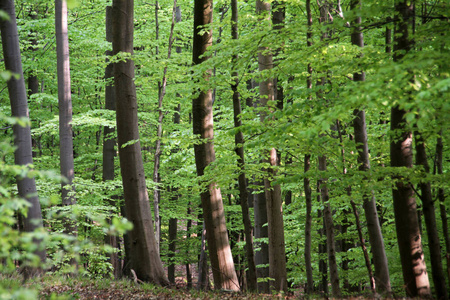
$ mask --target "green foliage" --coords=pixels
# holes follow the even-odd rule
[[[393,2],[364,1],[362,10],[350,11],[348,1],[342,1],[344,20],[333,12],[334,22],[325,26],[317,23],[318,9],[313,2],[312,46],[308,47],[306,41],[307,26],[303,1],[281,1],[286,7],[285,27],[276,31],[255,16],[254,2],[239,1],[239,40],[232,40],[230,34],[231,20],[227,1],[216,1],[214,8],[214,46],[209,49],[210,60],[192,68],[192,2],[179,0],[183,20],[175,25],[175,45],[180,51],[172,50],[172,59],[167,58],[172,1],[159,0],[159,31],[157,40],[153,2],[135,0],[134,55],[120,53],[109,61],[133,58],[135,63],[140,139],[149,194],[158,188],[161,195],[162,238],[161,255],[167,262],[168,244],[168,219],[179,219],[175,264],[195,263],[200,247],[199,235],[200,193],[212,179],[221,188],[230,236],[234,240],[242,230],[237,183],[240,171],[234,149],[234,134],[240,130],[245,136],[245,171],[254,194],[260,192],[254,183],[266,176],[262,169],[269,166],[261,161],[268,149],[275,147],[281,154],[281,163],[272,182],[281,184],[283,192],[293,191],[293,202],[284,208],[286,248],[289,279],[294,288],[305,283],[304,243],[306,211],[303,178],[309,177],[313,191],[312,256],[315,282],[319,282],[318,262],[324,255],[318,253],[319,243],[323,242],[321,212],[323,204],[317,201],[316,181],[326,176],[336,228],[347,227],[337,235],[337,243],[349,242],[354,247],[338,253],[339,264],[348,260],[348,270],[340,269],[341,278],[353,285],[367,285],[367,277],[349,201],[353,199],[358,204],[364,236],[367,240],[367,225],[361,209],[363,194],[373,191],[378,204],[393,286],[398,295],[402,295],[402,278],[396,239],[391,190],[398,174],[405,183],[416,185],[421,182],[430,182],[434,188],[449,190],[449,130],[450,53],[448,24],[438,18],[417,21],[414,48],[399,62],[393,62],[391,54],[385,52],[384,31],[395,24],[385,18],[393,15]],[[58,109],[53,11],[52,1],[19,0],[15,4],[22,9],[17,14],[25,77],[37,76],[41,91],[28,97],[35,155],[33,169],[14,166],[11,125],[25,122],[6,117],[10,112],[5,88],[0,91],[0,181],[0,229],[1,257],[10,257],[2,268],[14,270],[14,259],[33,259],[20,249],[32,248],[31,235],[22,235],[15,228],[17,212],[26,212],[26,202],[15,197],[14,175],[35,176],[49,234],[46,238],[50,263],[59,274],[69,267],[72,257],[85,265],[82,274],[90,278],[109,277],[110,267],[102,240],[106,233],[122,235],[131,226],[120,215],[122,188],[118,159],[115,160],[116,177],[114,181],[102,182],[102,148],[104,138],[103,127],[115,127],[115,113],[104,109],[104,69],[107,65],[105,51],[112,47],[105,39],[104,10],[112,1],[69,1],[69,28],[73,107],[76,206],[70,208],[60,207],[59,161]],[[431,166],[434,166],[435,140],[439,135],[444,141],[444,174],[426,174],[418,167],[407,169],[390,167],[389,142],[399,134],[389,130],[389,111],[395,104],[406,110],[406,126],[424,137]],[[215,89],[214,118],[216,160],[200,179],[196,174],[193,145],[200,140],[192,134],[191,102],[196,93],[210,88]],[[371,172],[359,172],[352,125],[354,109],[365,109],[371,162]],[[161,183],[155,184],[151,179],[156,141],[158,86],[167,65],[167,89],[162,108],[164,113],[160,173]],[[267,108],[256,107],[260,97],[255,83],[276,76],[284,91],[284,107],[278,110],[272,101]],[[241,128],[234,128],[230,85],[233,72],[237,72],[243,107]],[[362,49],[351,45],[350,36],[353,28],[345,23],[360,14],[366,46]],[[275,55],[273,69],[259,72],[256,55],[264,45]],[[62,235],[64,218],[68,218],[78,227],[78,238]],[[448,6],[438,1],[432,16],[449,17]],[[319,173],[316,162],[319,155],[327,155],[328,170]],[[304,154],[312,154],[310,171],[305,174],[303,164]],[[353,82],[353,72],[366,72],[366,82]],[[236,244],[232,254],[244,256],[242,241]],[[201,76],[209,68],[216,74],[207,83]],[[2,84],[15,75],[3,70],[0,76]],[[172,117],[180,104],[180,124],[174,124]],[[325,29],[331,35],[327,40],[321,37]],[[312,83],[312,89],[305,88],[308,77]],[[268,115],[263,123],[259,117],[262,112]],[[186,228],[188,220],[195,224],[190,230]],[[311,75],[306,71],[309,64],[314,69]],[[239,58],[232,64],[232,58],[236,53]],[[448,208],[450,201],[448,196],[444,203]]]

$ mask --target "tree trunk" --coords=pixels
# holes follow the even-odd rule
[[[103,160],[102,167],[103,181],[114,180],[115,176],[114,169],[114,164],[115,152],[114,148],[116,144],[116,140],[110,136],[115,132],[115,128],[111,128],[107,126],[104,126],[103,131]],[[110,82],[114,75],[113,72],[113,64],[108,63],[105,69],[105,79],[106,83],[105,88],[105,109],[115,111],[116,108],[114,91],[114,87]],[[117,279],[121,276],[121,266],[118,252],[109,254],[109,259],[112,265],[113,269],[114,278]],[[112,42],[112,34],[111,30],[112,20],[112,6],[106,6],[106,41]],[[107,234],[105,237],[105,243],[110,245],[112,247],[118,249],[118,237]],[[112,207],[116,206],[114,199],[110,199],[108,204]],[[108,57],[112,55],[112,51],[107,50],[105,54]],[[111,223],[111,218],[108,218],[108,223]],[[107,58],[107,63],[110,60]]]
[[[395,186],[393,190],[394,211],[397,237],[401,259],[404,283],[407,295],[411,297],[430,297],[431,292],[422,248],[421,237],[417,213],[416,203],[413,190],[410,184],[403,178],[399,176],[394,176]],[[398,132],[392,138],[390,146],[391,167],[412,167],[412,134],[410,130],[406,128],[405,121],[405,117],[406,111],[397,105],[391,108],[391,132]],[[413,17],[414,3],[406,0],[398,0],[395,4],[395,11],[399,16],[399,20],[395,23],[394,34],[394,62],[398,63],[412,47],[412,41],[409,36],[409,26]]]
[[[10,20],[2,20],[0,23],[3,54],[5,65],[5,69],[20,76],[18,79],[13,76],[8,80],[7,84],[11,107],[12,116],[19,118],[29,118],[26,89],[24,80],[16,19],[15,9],[13,0],[5,0],[0,2],[0,9],[9,15]],[[24,231],[31,232],[43,226],[41,209],[36,187],[35,178],[26,176],[22,178],[19,176],[16,179],[19,196],[25,199],[30,205],[28,212],[23,219],[24,227]],[[16,165],[28,167],[33,164],[30,125],[22,126],[17,124],[13,126],[15,151],[14,154]],[[46,260],[46,255],[45,246],[40,239],[35,239],[34,242],[38,249],[34,252],[39,258],[42,263]],[[36,268],[27,268],[25,271],[26,278],[36,275],[41,272],[40,267]]]
[[[329,199],[328,189],[326,183],[327,179],[321,177],[319,186],[320,188],[320,193],[323,205],[324,205],[324,221],[327,240],[327,248],[328,260],[332,293],[333,297],[339,298],[341,294],[336,256],[335,243],[334,229],[333,220]],[[319,158],[319,171],[326,171],[327,169],[326,162],[327,158],[322,154]]]
[[[239,285],[228,240],[228,236],[221,193],[215,182],[207,182],[208,187],[207,190],[201,193],[202,206],[205,225],[206,225],[209,254],[214,280],[215,288],[220,289],[239,290]],[[194,144],[196,167],[198,176],[203,176],[205,168],[215,160],[215,154],[213,142],[214,135],[213,130],[212,90],[200,90],[197,97],[193,99],[193,131],[195,135],[200,137],[201,143]],[[193,60],[194,65],[198,65],[209,58],[204,55],[208,47],[212,45],[212,30],[204,30],[203,26],[212,24],[212,0],[195,0],[194,15]],[[203,80],[208,81],[211,75],[211,70],[207,70],[203,75]]]
[[[369,192],[366,191],[363,195],[363,204],[371,247],[373,256],[373,260],[375,268],[375,286],[377,291],[381,294],[390,295],[391,291],[390,280],[387,257],[385,252],[385,248],[377,211],[376,207],[376,203],[373,191]],[[353,123],[355,144],[358,152],[358,162],[360,171],[368,172],[370,168],[369,152],[366,125],[365,110],[355,109],[353,113],[354,119]],[[361,17],[357,17],[352,21],[352,25],[355,28],[351,36],[351,40],[352,44],[363,48],[364,44],[363,35],[359,26],[361,23]],[[353,81],[365,81],[365,73],[362,71],[353,73]],[[361,0],[354,0],[351,4],[353,10],[361,8]]]
[[[448,216],[445,204],[445,193],[443,188],[438,188],[438,197],[440,208],[440,213],[445,243],[447,268],[447,278],[450,282],[450,236],[448,226]],[[442,130],[441,130],[438,137],[436,147],[436,163],[437,173],[442,176],[443,172],[443,151],[442,134]]]
[[[270,281],[271,288],[277,291],[287,291],[287,276],[285,251],[284,230],[282,208],[281,188],[279,184],[273,185],[270,178],[275,177],[276,171],[272,168],[265,170],[267,174],[264,180],[266,203],[266,208],[268,224],[269,246],[269,275],[273,280]],[[260,104],[261,107],[268,107],[268,103],[274,100],[274,93],[273,78],[267,78],[259,82]],[[273,68],[273,59],[269,48],[261,45],[258,52],[258,60],[259,70],[262,71]],[[269,18],[271,7],[270,3],[260,0],[256,0],[256,12],[264,18]],[[276,149],[272,148],[267,155],[267,160],[271,166],[276,167],[279,163]],[[262,112],[260,118],[262,123],[266,118],[266,114]]]
[[[305,264],[307,279],[306,293],[309,295],[313,293],[314,289],[313,274],[311,254],[311,250],[312,238],[311,234],[312,228],[312,193],[310,185],[310,179],[305,175],[304,182],[305,197],[306,205],[305,230],[305,241],[304,254]],[[305,174],[311,169],[310,168],[310,155],[306,153],[304,161],[304,170]]]
[[[61,174],[66,180],[62,182],[62,205],[71,205],[76,203],[75,193],[75,189],[73,185],[74,173],[74,160],[72,123],[72,108],[71,91],[70,70],[69,51],[67,17],[67,4],[65,0],[55,0],[55,17],[56,39],[58,87],[59,121],[60,155],[60,166]],[[68,224],[67,230],[70,232],[76,228]]]
[[[430,257],[433,281],[437,299],[447,300],[449,296],[448,296],[444,272],[443,272],[441,251],[440,242],[436,221],[435,211],[430,182],[420,182],[419,185],[421,192],[421,197],[422,202],[428,240],[428,245]],[[415,132],[416,164],[419,166],[423,166],[424,171],[423,178],[425,178],[430,171],[425,146],[425,142],[420,132]]]
[[[116,101],[117,132],[120,163],[124,192],[126,216],[134,224],[133,229],[129,232],[130,246],[130,268],[134,270],[138,279],[160,285],[168,284],[160,258],[153,230],[153,225],[145,178],[139,138],[137,110],[136,88],[134,82],[134,61],[128,58],[124,61],[117,62],[114,66],[114,78]],[[134,1],[113,0],[113,54],[126,53],[133,54],[133,16]]]
[[[367,270],[368,270],[370,285],[372,291],[375,297],[376,290],[375,287],[375,281],[372,270],[371,264],[365,243],[365,240],[363,236],[359,215],[356,204],[353,200],[351,200],[351,204],[352,206],[356,224],[359,240],[363,253]]]
[[[240,173],[238,179],[240,203],[241,207],[244,226],[246,255],[247,261],[247,269],[246,273],[247,277],[247,285],[248,291],[253,292],[257,291],[257,283],[256,270],[253,246],[253,241],[252,228],[248,204],[248,195],[247,182],[245,170],[244,147],[244,139],[242,131],[239,129],[235,135],[235,151],[238,156],[238,166],[240,169]],[[234,124],[235,128],[239,128],[243,125],[240,119],[240,114],[242,113],[241,104],[241,99],[238,90],[239,81],[237,72],[233,71],[232,75],[234,79],[232,86],[233,94]],[[231,0],[232,18],[231,16],[232,26],[232,39],[238,40],[238,9],[237,0]],[[234,67],[238,58],[237,54],[232,57],[233,67]]]
[[[163,108],[163,100],[166,92],[167,80],[167,64],[164,68],[163,73],[162,84],[158,83],[158,116],[157,137],[155,145],[154,164],[153,176],[153,180],[155,184],[155,188],[153,192],[154,200],[153,202],[155,218],[155,227],[157,247],[159,252],[160,246],[159,244],[161,236],[161,229],[159,209],[160,198],[159,181],[159,172],[161,152],[162,124],[164,115]],[[173,32],[175,24],[176,4],[176,0],[174,0],[174,4],[172,12],[172,19],[169,37],[168,48],[168,54],[167,59],[170,60],[173,41]],[[158,2],[156,0],[156,6],[158,6]],[[155,13],[157,15],[158,8]]]
[[[169,219],[168,232],[169,230],[168,239],[168,258],[169,262],[168,269],[168,278],[171,284],[175,284],[176,277],[175,272],[175,267],[176,265],[174,261],[175,257],[177,242],[178,222],[177,218],[173,217]],[[175,112],[173,116],[173,124],[180,124],[180,113],[181,107],[179,103],[175,108]],[[179,198],[178,188],[175,187],[170,189],[173,194],[171,200],[176,206]],[[179,6],[175,6],[175,23],[181,22],[181,10]],[[176,49],[176,53],[181,53],[181,47],[177,46]],[[189,278],[187,273],[187,280],[189,286]],[[189,269],[189,264],[187,264],[187,272]],[[173,151],[178,153],[178,148]],[[187,228],[187,232],[188,230],[191,228]]]
[[[310,163],[311,155],[309,154],[305,154],[304,161],[304,169],[305,175],[304,182],[305,198],[306,206],[305,229],[305,247],[304,251],[306,273],[307,277],[307,285],[306,290],[307,294],[312,294],[314,290],[313,273],[311,254],[312,236],[311,237],[312,225],[312,192],[310,184],[310,180],[306,173],[310,170],[311,162]],[[311,4],[311,0],[306,0],[307,26],[307,46],[310,47],[312,46],[312,21]],[[310,92],[312,88],[312,79],[311,81],[312,71],[311,64],[308,64],[307,69],[308,75],[306,83],[306,87]]]

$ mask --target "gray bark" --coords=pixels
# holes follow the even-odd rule
[[[226,223],[221,192],[215,182],[208,182],[206,191],[201,193],[202,206],[208,244],[209,255],[214,278],[215,288],[220,289],[239,290],[239,285],[234,265],[226,227]],[[200,90],[197,97],[192,100],[193,130],[194,135],[199,136],[202,142],[194,144],[195,157],[197,172],[197,176],[203,176],[205,168],[215,160],[215,154],[213,142],[214,137],[213,126],[212,95],[212,91],[210,90]],[[203,26],[212,24],[212,0],[195,0],[194,11],[193,61],[194,65],[198,65],[210,58],[204,55],[208,47],[212,45],[212,30],[203,30]],[[207,70],[203,75],[203,80],[208,81],[211,75],[211,70]],[[203,31],[202,35],[199,31]]]
[[[116,112],[119,155],[124,192],[126,217],[134,224],[133,229],[129,232],[130,248],[129,264],[140,280],[160,285],[168,284],[160,258],[153,230],[153,225],[149,200],[146,185],[139,136],[137,110],[136,88],[134,82],[134,63],[130,58],[114,64],[114,79],[117,114]],[[133,29],[134,1],[113,0],[113,54],[124,53],[133,53]]]
[[[249,291],[253,292],[257,290],[257,283],[256,270],[253,246],[253,240],[251,220],[249,215],[247,182],[245,170],[244,146],[244,139],[242,131],[238,130],[235,135],[235,151],[238,156],[238,166],[241,171],[238,178],[239,192],[240,202],[244,226],[246,255],[247,263],[247,269],[246,273],[247,277],[247,286]],[[233,96],[234,124],[235,128],[239,128],[243,125],[240,119],[240,114],[242,113],[241,104],[241,98],[238,89],[239,81],[237,72],[233,71],[232,75],[234,79],[232,86]],[[238,40],[238,7],[237,0],[231,0],[232,17],[232,37],[234,40]],[[233,63],[233,68],[238,58],[237,54],[232,57]]]
[[[367,192],[363,193],[363,205],[368,228],[369,240],[371,247],[375,269],[375,286],[377,291],[382,294],[390,295],[391,291],[389,271],[387,258],[376,206],[376,202],[373,191]],[[368,142],[366,126],[365,110],[355,109],[353,113],[354,117],[353,125],[355,142],[358,153],[359,170],[366,172],[370,170],[370,166]],[[359,26],[362,17],[358,17],[351,22],[355,29],[351,36],[351,40],[352,44],[363,48],[364,44],[363,35]],[[353,81],[365,81],[365,73],[362,71],[353,74]],[[360,9],[361,1],[357,0],[351,3],[353,9]]]
[[[282,208],[281,188],[279,184],[272,185],[272,179],[268,179],[275,177],[276,173],[274,169],[279,163],[276,149],[273,148],[268,151],[266,160],[272,167],[266,170],[266,175],[264,181],[266,201],[266,208],[268,224],[269,246],[269,276],[274,279],[270,281],[271,288],[278,291],[287,291],[287,276],[285,251],[284,230]],[[261,107],[268,107],[268,103],[274,100],[274,78],[267,78],[259,82],[260,104]],[[273,58],[269,48],[265,46],[261,46],[258,50],[258,62],[259,70],[262,71],[273,68]],[[256,10],[257,14],[261,15],[261,21],[265,22],[266,17],[270,21],[271,4],[260,0],[256,0]],[[260,118],[262,123],[266,118],[266,113],[261,113]]]
[[[409,297],[430,297],[431,293],[429,281],[422,247],[421,236],[417,211],[417,206],[412,187],[405,179],[398,175],[393,177],[395,184],[393,191],[394,210],[397,238],[402,266],[404,285],[406,292]],[[391,132],[396,132],[397,134],[391,138],[390,149],[390,153],[391,167],[412,167],[412,132],[406,128],[405,121],[406,111],[397,105],[391,108],[391,119],[390,126]],[[413,43],[409,35],[409,28],[413,15],[414,3],[406,0],[399,0],[395,2],[395,12],[399,15],[399,20],[395,23],[394,32],[394,62],[398,64],[412,47]]]
[[[103,181],[114,180],[115,176],[115,168],[114,164],[116,140],[109,136],[115,132],[115,128],[111,128],[106,125],[103,129],[103,150],[102,177]],[[109,63],[105,69],[105,78],[106,82],[105,89],[105,109],[115,111],[116,107],[115,101],[114,86],[110,82],[113,77],[113,65]],[[114,278],[119,278],[121,274],[122,269],[120,264],[119,253],[109,253],[109,259],[112,265],[113,269]],[[112,42],[112,31],[110,30],[112,25],[112,6],[106,6],[106,41]],[[111,235],[105,235],[105,243],[114,248],[118,248],[118,237]],[[108,204],[113,207],[117,204],[115,202],[112,198]],[[110,57],[112,53],[111,50],[107,50],[105,54]],[[108,218],[108,222],[111,223],[111,218]],[[106,62],[109,62],[108,57]]]
[[[4,0],[0,2],[0,9],[9,14],[10,20],[1,20],[0,25],[5,69],[14,73],[20,76],[19,78],[11,77],[7,83],[11,107],[12,117],[25,118],[29,119],[29,114],[27,100],[27,95],[24,81],[16,18],[15,9],[13,0]],[[24,231],[31,232],[43,226],[41,209],[34,178],[22,177],[16,177],[19,196],[25,199],[30,205],[27,215],[23,219],[24,227]],[[14,153],[15,164],[21,166],[29,166],[33,164],[32,154],[31,133],[30,126],[21,126],[17,124],[13,126],[14,142],[16,149]],[[38,248],[35,253],[39,258],[42,263],[46,258],[45,246],[40,239],[34,240]],[[40,272],[40,268],[30,268],[26,270],[25,276],[29,277]]]
[[[55,0],[55,17],[56,39],[58,89],[59,119],[60,156],[60,168],[61,174],[66,180],[61,183],[62,191],[62,201],[63,205],[71,205],[76,203],[75,193],[75,189],[73,185],[74,173],[73,135],[72,126],[72,110],[71,89],[70,72],[69,49],[68,37],[67,12],[67,3],[63,0]],[[67,225],[69,231],[74,230],[73,226]]]

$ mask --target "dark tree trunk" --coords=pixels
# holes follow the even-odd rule
[[[414,193],[410,183],[400,176],[394,176],[395,186],[393,190],[394,211],[397,237],[401,260],[405,289],[408,296],[413,297],[430,297],[431,292],[424,257],[421,240],[421,236]],[[412,134],[405,124],[405,119],[406,111],[397,105],[391,108],[391,132],[396,133],[392,138],[390,146],[390,158],[392,167],[412,167]],[[414,3],[406,0],[398,0],[395,4],[395,10],[400,19],[395,23],[394,34],[394,61],[398,63],[412,47],[413,42],[409,36],[409,27],[412,20]]]
[[[425,220],[428,243],[434,287],[436,293],[437,299],[447,300],[449,296],[447,290],[444,272],[442,265],[442,260],[440,242],[436,221],[435,211],[430,182],[420,182],[419,187],[421,191],[421,197],[423,209],[423,213]],[[425,173],[423,176],[424,179],[430,171],[425,146],[425,142],[420,132],[415,132],[416,164],[423,167]]]
[[[438,197],[440,208],[440,214],[442,223],[443,233],[445,242],[446,256],[445,254],[447,265],[447,278],[450,282],[450,235],[448,227],[448,216],[445,204],[445,193],[443,188],[438,188]],[[442,176],[443,172],[443,151],[442,134],[442,130],[441,130],[438,137],[436,147],[436,163],[437,173]]]
[[[169,260],[168,271],[168,278],[171,283],[175,285],[175,278],[176,280],[175,271],[175,267],[176,265],[174,261],[177,244],[178,219],[173,217],[169,219],[168,229],[169,233],[168,239],[169,247],[168,245],[169,251],[168,256]],[[173,124],[180,124],[181,119],[180,114],[181,107],[179,103],[175,108],[175,112],[173,116]],[[175,23],[181,22],[181,10],[179,6],[175,6]],[[172,202],[177,203],[179,198],[178,188],[174,188],[170,190],[174,193],[171,199]],[[187,273],[188,288],[190,288],[189,284],[191,279],[188,277],[191,275]],[[176,47],[176,53],[181,53],[181,47]],[[187,268],[186,271],[189,273],[189,264],[186,264]],[[178,153],[178,148],[173,151]],[[187,231],[191,230],[187,227]]]
[[[56,39],[58,90],[59,116],[60,159],[60,163],[61,175],[67,180],[62,182],[62,201],[63,205],[71,205],[76,203],[75,193],[75,189],[73,185],[74,173],[74,160],[72,123],[72,109],[71,90],[70,73],[69,50],[68,37],[67,14],[67,3],[63,0],[55,0],[55,17]],[[67,231],[75,231],[73,225],[67,224]]]
[[[120,163],[124,192],[126,216],[135,225],[129,233],[130,245],[130,269],[134,270],[138,279],[160,285],[168,284],[160,258],[153,230],[153,225],[148,195],[146,187],[143,164],[139,139],[136,91],[134,80],[134,62],[130,59],[114,63],[114,78],[117,114],[117,132]],[[113,0],[113,54],[115,55],[121,52],[133,54],[133,27],[134,1]]]
[[[311,162],[311,154],[305,154],[304,163],[304,169],[305,175],[304,182],[305,198],[306,206],[305,229],[305,247],[304,251],[305,263],[307,279],[307,283],[306,290],[307,294],[312,294],[314,290],[313,273],[311,254],[312,236],[312,192],[310,184],[310,180],[306,173],[310,170]],[[307,46],[310,47],[312,46],[312,21],[311,4],[311,0],[306,0],[307,27]],[[306,86],[310,93],[312,87],[312,79],[311,81],[312,71],[311,64],[308,64],[307,69],[308,75],[306,83]]]
[[[364,256],[366,267],[368,271],[370,284],[371,289],[373,294],[375,295],[376,291],[375,286],[375,281],[372,270],[371,264],[365,243],[365,240],[363,236],[361,225],[359,218],[359,214],[355,202],[351,199],[351,204],[353,209],[359,240]]]
[[[5,65],[5,69],[20,76],[19,78],[11,77],[7,83],[11,107],[12,116],[19,118],[29,118],[26,89],[24,80],[16,19],[15,9],[13,0],[4,0],[0,2],[0,10],[8,14],[10,20],[2,20],[0,23],[3,54]],[[18,176],[16,179],[19,196],[25,199],[30,205],[28,212],[23,218],[23,230],[27,232],[31,232],[43,226],[41,209],[36,187],[35,179],[27,176],[22,177]],[[22,126],[17,124],[13,126],[15,151],[14,153],[15,165],[28,166],[33,164],[30,125]],[[34,242],[38,249],[34,252],[43,264],[46,258],[45,247],[41,240],[35,238]],[[41,271],[40,267],[36,268],[27,268],[25,271],[26,278],[39,274]]]
[[[313,274],[311,252],[312,238],[311,234],[312,230],[312,193],[310,185],[310,180],[307,174],[304,179],[304,184],[306,207],[305,230],[305,241],[304,254],[305,264],[307,279],[306,294],[312,294],[314,290]],[[310,160],[311,156],[306,153],[304,161],[304,169],[305,175],[310,169]]]
[[[114,169],[114,164],[115,152],[114,148],[116,144],[116,140],[110,136],[115,133],[115,128],[105,126],[103,129],[103,161],[102,165],[103,169],[103,181],[114,180],[115,176]],[[105,88],[105,109],[115,111],[116,107],[115,101],[114,86],[110,83],[114,76],[113,71],[113,64],[108,63],[105,70],[105,79],[106,83]],[[109,259],[112,265],[113,269],[114,278],[118,279],[121,275],[122,268],[120,264],[119,253],[109,253]],[[112,6],[106,6],[106,41],[112,42],[112,34],[111,30],[112,22]],[[104,242],[114,248],[118,248],[118,237],[106,234]],[[108,204],[112,207],[116,207],[116,203],[114,199],[110,199]],[[113,51],[107,50],[106,55],[107,57],[111,56]],[[108,218],[108,222],[111,223],[111,218]],[[110,60],[107,58],[107,63]]]
[[[387,257],[385,252],[385,248],[377,211],[375,198],[372,191],[366,191],[363,195],[363,204],[367,225],[372,252],[375,269],[375,287],[380,294],[390,295],[391,291],[390,280]],[[353,113],[354,119],[353,123],[355,144],[358,152],[358,162],[360,171],[369,172],[370,166],[368,142],[366,125],[365,110],[355,109]],[[351,36],[351,40],[352,44],[364,48],[363,34],[359,26],[361,23],[361,17],[357,17],[351,22],[355,29]],[[353,81],[365,81],[365,74],[362,70],[353,74]],[[355,0],[351,2],[352,9],[360,9],[361,4],[361,0]],[[356,208],[354,208],[355,213],[356,215]]]
[[[253,236],[248,204],[248,195],[247,182],[245,170],[244,147],[244,139],[242,131],[238,130],[235,135],[235,151],[238,156],[238,165],[240,169],[240,173],[238,179],[240,202],[244,227],[247,267],[246,276],[247,274],[247,285],[248,291],[253,292],[257,291],[257,282],[255,260],[253,246]],[[241,104],[241,98],[238,89],[239,81],[237,72],[233,71],[232,75],[234,79],[232,86],[233,94],[234,124],[235,128],[240,128],[242,125],[240,118],[240,114],[242,113]],[[232,39],[238,40],[238,9],[237,0],[231,0],[232,18],[231,16],[232,26]],[[232,57],[233,63],[233,68],[238,58],[237,54]]]
[[[220,289],[239,290],[239,285],[228,240],[228,236],[221,193],[215,182],[208,182],[208,186],[207,190],[201,193],[204,221],[206,225],[209,255],[216,289]],[[212,94],[211,90],[200,90],[198,96],[193,99],[193,129],[194,135],[199,136],[202,142],[194,144],[195,158],[198,176],[204,175],[205,168],[215,160],[215,153],[213,143],[214,134],[213,128]],[[198,65],[209,58],[204,55],[208,47],[212,45],[212,31],[208,30],[204,31],[203,26],[212,24],[212,0],[195,0],[194,15],[193,60],[194,65]],[[203,80],[208,81],[211,75],[211,70],[207,70],[203,75]]]
[[[267,175],[264,180],[269,241],[269,276],[274,279],[270,281],[271,288],[278,291],[287,291],[287,277],[285,251],[284,230],[282,208],[281,188],[279,184],[273,185],[269,178],[275,177],[276,173],[274,168],[279,164],[277,150],[273,148],[268,151],[266,160],[273,167],[266,169]],[[269,102],[274,100],[274,93],[273,78],[267,78],[259,82],[260,102],[260,107],[267,108]],[[269,47],[261,46],[258,52],[258,63],[260,71],[268,70],[273,68],[273,59]],[[268,18],[271,8],[271,4],[262,0],[256,0],[256,10],[257,14],[264,15],[263,18]],[[262,123],[266,118],[266,114],[262,113],[260,117]],[[264,22],[266,20],[260,19]]]
[[[269,269],[267,266],[269,263],[269,251],[268,244],[263,241],[258,241],[257,244],[259,250],[255,252],[255,262],[256,266],[257,278],[263,279],[265,280],[260,280],[257,284],[259,293],[270,293],[269,282],[266,280],[269,276]],[[254,211],[255,229],[254,231],[255,239],[268,238],[268,227],[266,226],[267,222],[266,198],[264,193],[259,192],[253,195]],[[255,185],[259,186],[263,186],[262,182],[255,182]]]
[[[319,188],[320,186],[320,193],[323,205],[324,205],[324,220],[325,228],[327,239],[327,247],[328,261],[330,274],[330,278],[333,297],[340,297],[341,293],[339,282],[338,268],[337,265],[335,245],[335,236],[334,229],[333,220],[329,198],[328,189],[326,185],[327,180],[325,178],[321,178]],[[326,171],[327,169],[326,163],[327,159],[323,154],[319,158],[319,171]]]

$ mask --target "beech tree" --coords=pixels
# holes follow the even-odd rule
[[[9,18],[8,20],[0,19],[0,27],[5,68],[13,74],[7,83],[10,101],[12,117],[23,118],[29,121],[29,114],[27,100],[27,96],[23,74],[22,64],[14,3],[13,0],[0,1],[0,10],[4,11]],[[38,196],[34,177],[24,176],[16,176],[18,194],[30,204],[28,210],[23,219],[24,223],[22,228],[27,232],[31,232],[43,227],[41,208]],[[27,168],[33,168],[33,164],[30,125],[15,124],[13,127],[15,151],[14,152],[14,158],[15,164]],[[46,251],[41,239],[34,239],[37,246],[35,253],[43,264],[46,258]],[[39,268],[27,268],[24,276],[29,277],[37,274],[42,270]]]
[[[134,81],[134,62],[130,56],[133,52],[133,36],[134,26],[133,22],[134,10],[134,1],[113,0],[112,8],[113,22],[112,26],[113,32],[113,55],[120,55],[124,59],[114,64],[114,83],[116,102],[117,131],[120,165],[124,192],[126,216],[133,224],[133,228],[129,233],[130,249],[129,264],[139,280],[150,282],[160,285],[167,285],[168,281],[165,275],[154,234],[149,199],[145,181],[138,126],[136,88]]]
[[[69,50],[67,15],[67,5],[66,0],[55,0],[55,17],[56,39],[57,63],[58,87],[59,121],[60,155],[60,166],[61,174],[64,178],[61,184],[62,201],[63,205],[71,205],[76,203],[75,193],[75,189],[73,185],[74,172],[73,138],[72,123],[72,108],[70,71]],[[69,224],[68,231],[74,231]]]
[[[223,205],[221,193],[215,182],[207,182],[207,188],[201,192],[201,196],[202,206],[208,244],[208,248],[214,280],[215,288],[220,289],[239,290],[239,285],[229,244]],[[196,166],[198,176],[203,176],[205,168],[215,160],[215,154],[213,142],[214,137],[213,126],[212,95],[211,89],[205,90],[201,89],[196,91],[196,97],[194,97],[192,103],[193,131],[201,140],[194,145]],[[212,45],[212,30],[203,28],[212,23],[212,0],[195,0],[194,9],[193,61],[194,66],[206,61],[209,58],[205,54],[208,47]],[[211,75],[211,69],[203,72],[202,85],[207,83]]]
[[[429,297],[431,293],[427,271],[425,263],[420,229],[418,221],[417,206],[413,189],[409,183],[400,174],[395,177],[395,186],[393,189],[393,196],[396,230],[398,243],[402,265],[403,274],[403,278],[407,295],[411,297]],[[405,123],[406,110],[398,105],[391,107],[391,131],[396,133],[391,140],[390,151],[391,166],[411,168],[413,156],[412,153],[412,133]],[[411,50],[413,43],[410,33],[414,7],[414,2],[410,2],[402,0],[395,1],[395,12],[398,13],[399,19],[395,24],[394,31],[394,62],[400,64],[407,53]]]
[[[391,291],[389,272],[383,237],[376,207],[376,202],[373,191],[366,191],[363,196],[363,204],[368,230],[370,245],[378,245],[372,248],[373,258],[375,269],[375,283],[376,289],[379,293],[389,295]],[[358,152],[358,156],[357,160],[359,164],[359,170],[365,172],[370,171],[370,166],[368,142],[365,113],[365,109],[354,109],[353,114],[354,118],[353,125],[356,147]],[[352,23],[354,30],[351,36],[351,40],[352,44],[362,48],[364,44],[363,34],[360,27],[361,21],[361,17],[357,16]],[[365,81],[365,71],[358,71],[353,74],[353,81],[358,82]],[[361,1],[355,0],[352,3],[352,10],[361,10]]]
[[[264,178],[264,186],[266,201],[266,210],[268,223],[269,249],[269,276],[274,279],[270,284],[273,289],[283,291],[287,291],[287,280],[285,254],[284,227],[283,222],[282,205],[281,188],[279,184],[272,184],[274,178],[276,174],[275,168],[279,164],[277,152],[276,148],[271,148],[266,155],[268,156],[267,160],[271,167],[266,170],[267,174]],[[261,107],[267,109],[273,104],[274,99],[274,79],[270,77],[259,81],[260,103]],[[259,71],[269,70],[273,68],[273,59],[271,49],[266,46],[260,46],[258,53],[258,61]],[[271,6],[268,2],[257,0],[256,5],[257,14],[260,14],[262,20],[266,19],[270,20],[270,16]],[[263,123],[267,118],[266,113],[261,113],[260,119]]]

